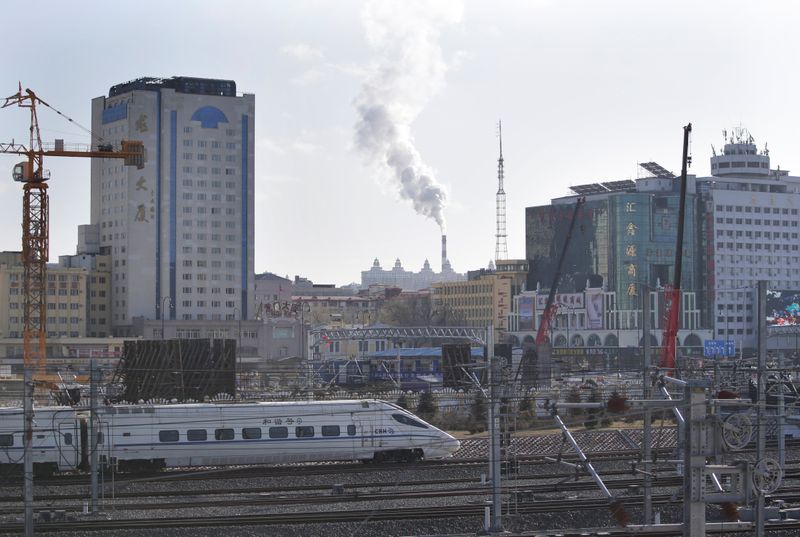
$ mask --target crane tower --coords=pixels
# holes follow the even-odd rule
[[[37,114],[37,104],[50,108],[60,115],[67,117],[42,100],[30,88],[23,91],[20,83],[18,92],[6,98],[0,109],[15,105],[30,109],[30,142],[28,146],[14,143],[0,143],[0,153],[23,155],[27,159],[13,167],[13,180],[23,183],[22,244],[23,281],[23,347],[24,365],[26,369],[37,367],[41,375],[45,372],[46,358],[46,296],[47,288],[46,265],[49,255],[49,234],[47,181],[50,175],[43,167],[43,156],[114,158],[124,159],[124,165],[135,165],[140,169],[144,166],[143,144],[139,141],[121,141],[121,149],[101,143],[94,147],[72,147],[67,151],[62,140],[57,140],[53,146],[47,147],[42,143]]]

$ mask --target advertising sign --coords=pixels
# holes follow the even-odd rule
[[[534,297],[523,296],[518,299],[519,317],[519,331],[533,331],[534,327]]]
[[[800,324],[800,291],[777,291],[767,290],[766,322],[768,326],[792,326]]]
[[[589,294],[588,292],[586,296],[587,324],[589,329],[603,329],[603,298],[604,296],[602,292]]]
[[[554,300],[554,304],[559,304],[572,307],[576,309],[584,307],[584,293],[557,293]],[[548,293],[544,293],[536,295],[536,310],[542,310],[545,308],[547,301]]]

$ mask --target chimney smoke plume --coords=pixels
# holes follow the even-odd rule
[[[462,5],[456,1],[427,2],[423,0],[382,1],[367,2],[362,13],[367,42],[380,58],[372,65],[354,102],[358,117],[355,129],[355,145],[369,163],[389,170],[401,198],[409,200],[417,213],[432,219],[445,231],[444,207],[446,203],[446,190],[435,178],[432,171],[423,161],[411,135],[411,125],[427,103],[443,86],[448,67],[438,41],[440,31],[443,26],[460,22]]]

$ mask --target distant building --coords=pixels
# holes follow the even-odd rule
[[[93,330],[95,335],[109,336],[110,327],[107,323],[107,313],[99,307],[104,304],[102,296],[95,296],[92,304],[97,306],[93,312],[87,312],[90,292],[95,291],[96,295],[104,294],[108,288],[107,255],[101,261],[102,268],[64,264],[47,264],[46,329],[48,338],[66,337],[77,338],[85,338]],[[0,257],[0,337],[15,338],[22,338],[24,329],[24,316],[23,269],[20,252],[1,252]]]
[[[433,283],[445,282],[462,281],[466,279],[465,275],[454,272],[448,260],[443,263],[442,272],[437,273],[432,270],[427,259],[419,272],[413,272],[404,269],[399,259],[397,259],[392,269],[386,271],[382,268],[377,257],[369,270],[361,272],[361,288],[365,289],[375,285],[383,285],[412,291],[429,288]]]
[[[276,305],[291,300],[293,292],[293,285],[291,280],[281,277],[269,272],[265,272],[255,275],[254,284],[254,292],[256,313],[253,317],[260,318],[264,318],[265,308],[274,309]]]
[[[778,168],[772,170],[768,150],[759,151],[752,136],[743,127],[724,132],[723,150],[712,150],[710,176],[688,175],[681,289],[685,290],[682,312],[699,311],[699,328],[713,328],[713,337],[735,341],[738,351],[756,348],[757,323],[755,290],[758,281],[766,280],[770,290],[798,292],[800,281],[800,178]],[[598,288],[613,294],[615,311],[641,311],[642,295],[673,283],[680,179],[654,162],[639,165],[649,173],[639,179],[586,184],[571,187],[574,195],[552,200],[551,205],[526,208],[526,256],[530,264],[528,290],[547,290],[551,286],[576,200],[582,196],[586,198],[573,231],[558,288],[560,293],[581,293],[588,288]],[[797,353],[793,332],[780,340],[782,348]],[[695,329],[694,320],[681,315],[681,329]],[[642,327],[640,316],[634,316],[629,329]],[[771,327],[771,336],[777,340],[780,330]]]
[[[435,283],[431,286],[432,296],[432,307],[452,311],[456,318],[463,319],[463,324],[467,326],[485,328],[493,324],[495,331],[495,341],[502,342],[507,330],[508,315],[511,309],[513,276],[485,269],[470,274],[470,280],[462,281]]]

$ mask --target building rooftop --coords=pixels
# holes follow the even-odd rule
[[[143,77],[112,86],[109,91],[109,98],[133,91],[157,91],[162,88],[174,89],[178,93],[225,96],[236,97],[236,83],[232,80],[226,80],[178,76],[169,78]]]

